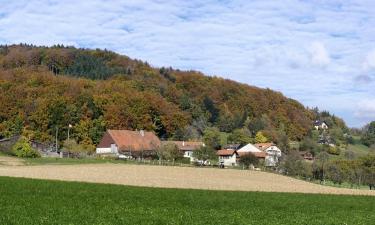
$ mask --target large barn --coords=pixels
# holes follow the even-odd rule
[[[146,158],[151,156],[155,154],[155,150],[159,147],[161,143],[158,137],[152,132],[143,131],[117,130],[107,130],[99,144],[96,149],[96,153],[99,155],[110,155],[115,156],[124,155],[129,157],[138,158]]]

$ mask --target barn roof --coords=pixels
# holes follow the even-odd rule
[[[119,151],[141,151],[154,150],[159,147],[161,143],[159,139],[153,132],[141,131],[119,130],[108,130],[104,136],[101,142],[98,147],[110,147],[111,144],[116,144]],[[115,143],[109,143],[113,141]]]

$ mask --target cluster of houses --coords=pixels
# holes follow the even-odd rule
[[[163,144],[171,143],[175,144],[182,153],[184,158],[189,158],[191,162],[198,161],[194,157],[194,152],[206,144],[202,142],[180,141],[160,141],[158,137],[152,132],[143,131],[117,130],[108,130],[104,135],[96,150],[96,154],[104,156],[115,156],[121,158],[146,158],[155,155],[158,148]],[[280,149],[274,143],[264,143],[252,144],[250,143],[242,147],[240,144],[233,144],[225,146],[224,148],[216,152],[220,164],[226,166],[237,166],[242,155],[251,153],[260,159],[264,160],[266,166],[271,167],[276,166],[282,154]]]

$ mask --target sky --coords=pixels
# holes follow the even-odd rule
[[[236,1],[224,0],[192,0],[188,1],[166,0],[132,0],[126,1],[92,0],[88,1],[66,0],[0,0],[0,44],[24,43],[48,46],[56,44],[72,45],[85,48],[104,48],[142,60],[158,67],[164,66],[187,70],[197,70],[209,75],[228,78],[247,84],[280,91],[286,96],[298,100],[306,106],[327,110],[343,119],[352,127],[359,127],[375,119],[375,0],[273,0],[240,0]]]

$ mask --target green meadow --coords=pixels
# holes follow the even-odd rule
[[[137,187],[103,184],[38,180],[19,178],[0,177],[0,224],[60,224],[171,224],[272,224],[306,224],[310,225],[319,224],[360,224],[367,225],[375,223],[375,197],[357,196],[305,194],[219,191],[171,189]]]

